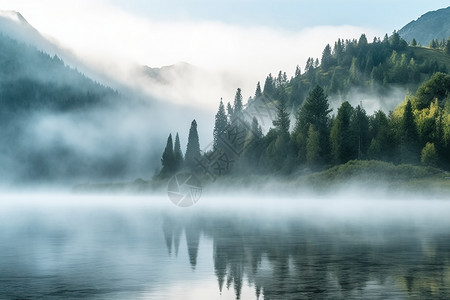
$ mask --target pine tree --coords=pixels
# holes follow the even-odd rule
[[[174,171],[175,167],[175,163],[173,147],[172,135],[170,133],[169,135],[164,152],[163,152],[161,161],[162,165],[161,176],[166,177],[172,175]]]
[[[296,117],[296,123],[294,131],[294,136],[297,140],[297,145],[299,152],[300,159],[305,158],[306,150],[303,143],[305,143],[310,124],[314,125],[315,130],[319,131],[320,145],[320,154],[322,159],[326,159],[329,151],[329,127],[330,119],[329,115],[331,111],[329,108],[328,98],[323,89],[317,85],[311,91],[298,111]]]
[[[180,143],[179,135],[177,132],[176,135],[174,149],[174,170],[175,172],[179,171],[182,167],[183,163],[183,156]]]
[[[261,97],[262,96],[261,85],[260,87],[260,82],[258,81],[255,93],[255,100]]]
[[[241,116],[243,108],[243,99],[240,88],[238,88],[236,92],[234,101],[233,110],[233,116],[234,118],[238,118]]]
[[[438,47],[438,41],[434,39],[433,38],[429,44],[429,47],[433,49],[439,48]]]
[[[273,125],[277,127],[276,128],[280,135],[284,135],[287,136],[289,135],[290,119],[290,115],[288,111],[286,106],[285,101],[280,101],[279,105],[277,107],[277,119],[273,121]]]
[[[197,164],[197,160],[201,157],[200,151],[199,138],[197,130],[197,124],[196,120],[193,120],[190,129],[188,139],[187,147],[185,155],[185,162],[187,167],[194,171]]]
[[[275,89],[275,83],[273,78],[271,74],[269,74],[266,78],[264,85],[264,88],[263,93],[267,98],[271,99],[274,97]]]
[[[331,52],[331,46],[328,44],[327,44],[322,53],[321,64],[322,69],[325,70],[327,70],[330,66],[331,68],[333,58]]]
[[[353,114],[353,107],[348,103],[350,102],[345,101],[338,110],[337,116],[334,120],[330,135],[330,139],[332,151],[332,155],[335,163],[339,164],[344,163],[352,159],[356,158],[357,149],[355,149],[354,136],[352,131],[350,125],[351,118]]]
[[[357,149],[357,158],[361,160],[366,153],[368,147],[369,139],[368,141],[369,131],[369,119],[365,111],[359,104],[354,110],[353,114],[351,118],[351,130],[354,135],[354,144]]]
[[[417,42],[415,38],[413,38],[411,42],[411,46],[416,47],[417,46]]]
[[[311,124],[309,127],[307,138],[306,149],[306,160],[307,164],[311,167],[313,167],[317,166],[320,162],[320,148],[319,131],[315,130],[313,125]]]
[[[446,43],[444,49],[444,53],[448,55],[450,55],[450,38],[449,38]]]
[[[220,141],[220,137],[226,130],[228,125],[227,116],[225,112],[225,107],[224,107],[222,99],[221,100],[219,106],[218,112],[215,116],[215,122],[213,134],[214,138],[214,142],[213,146],[215,150],[219,148],[221,143]]]
[[[404,111],[401,126],[401,150],[402,162],[409,163],[417,163],[418,159],[418,133],[413,114],[411,101],[408,98]]]

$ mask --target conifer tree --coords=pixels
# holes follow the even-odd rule
[[[169,135],[164,152],[163,152],[161,161],[162,165],[161,176],[166,177],[172,175],[174,171],[175,163],[173,147],[172,135],[170,133]]]
[[[261,85],[260,87],[260,82],[258,81],[255,93],[255,99],[257,99],[261,97],[262,96]]]
[[[180,170],[182,168],[183,162],[183,156],[180,143],[179,135],[177,132],[176,135],[174,147],[174,170],[175,172]]]
[[[404,111],[401,126],[401,150],[402,162],[409,163],[417,163],[418,159],[418,134],[416,124],[415,124],[411,101],[408,98]]]
[[[197,165],[197,161],[201,156],[200,151],[199,138],[197,128],[197,124],[196,120],[193,120],[190,129],[188,139],[187,147],[185,155],[185,160],[186,166],[192,170],[192,171],[195,170],[195,166]]]
[[[308,131],[311,124],[314,125],[314,129],[319,132],[320,146],[320,156],[324,161],[328,155],[329,149],[329,125],[330,121],[329,114],[332,111],[329,108],[328,98],[323,89],[317,85],[309,94],[303,104],[298,111],[296,117],[296,124],[294,130],[294,134],[299,152],[300,159],[305,159],[306,149],[304,148]]]
[[[234,101],[233,110],[233,117],[236,118],[240,117],[242,113],[243,107],[243,99],[240,88],[238,88],[236,92]]]
[[[228,124],[227,117],[223,103],[222,98],[219,105],[218,113],[215,116],[215,122],[213,134],[214,140],[214,145],[213,143],[214,150],[218,149],[219,148],[221,143],[220,140],[220,135],[224,133],[226,131]]]
[[[284,135],[287,136],[289,135],[290,119],[290,115],[288,111],[286,106],[285,101],[280,101],[279,105],[277,107],[277,119],[273,121],[273,125],[275,126],[278,131],[280,135]]]

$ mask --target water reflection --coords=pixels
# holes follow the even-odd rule
[[[318,212],[337,210],[330,203],[324,202],[308,208],[288,207],[289,214],[269,210],[209,208],[181,209],[172,206],[130,205],[132,199],[123,199],[123,205],[58,205],[0,206],[0,299],[46,299],[77,298],[102,299],[262,299],[450,299],[450,220],[447,215],[450,205],[444,202],[427,212],[428,203],[417,207],[416,213],[404,213],[412,203],[383,204],[384,210],[380,211],[365,207],[348,216],[338,212],[326,215]],[[394,210],[400,213],[388,215],[384,212]]]
[[[326,227],[317,222],[296,218],[276,220],[270,220],[231,213],[227,214],[214,214],[210,212],[183,219],[178,216],[164,215],[163,230],[169,255],[172,241],[179,241],[182,229],[186,232],[187,247],[191,266],[195,270],[200,234],[213,241],[213,263],[219,294],[225,289],[233,289],[236,299],[240,299],[242,287],[246,285],[253,287],[255,298],[274,299],[353,299],[367,298],[426,299],[448,299],[450,295],[450,234],[446,225],[436,228],[435,224],[429,224],[425,221],[418,225],[415,219],[373,224],[348,224],[344,222],[336,222]]]

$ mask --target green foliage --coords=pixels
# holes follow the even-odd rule
[[[360,159],[366,156],[366,154],[369,144],[369,119],[367,115],[365,110],[359,105],[354,109],[350,122],[351,130],[353,134],[354,138],[354,143],[357,148],[357,158]]]
[[[436,99],[438,100],[441,107],[444,105],[444,101],[450,96],[450,75],[442,73],[435,73],[428,81],[421,85],[417,91],[416,97],[414,103],[417,109],[423,109],[427,107]]]
[[[13,120],[14,114],[34,110],[69,111],[84,109],[100,105],[111,104],[118,96],[117,92],[91,80],[76,70],[66,66],[62,60],[56,56],[51,57],[33,47],[22,44],[10,38],[0,34],[0,111],[4,113],[4,117]]]
[[[309,94],[305,101],[298,111],[296,117],[296,125],[293,134],[295,138],[300,157],[304,157],[306,153],[303,142],[306,140],[307,135],[310,125],[313,125],[315,129],[319,132],[320,148],[320,157],[325,160],[327,158],[329,149],[329,144],[328,140],[330,119],[329,115],[332,110],[329,107],[328,98],[324,91],[320,86],[316,86]]]
[[[243,107],[243,99],[240,88],[238,88],[235,95],[233,109],[233,118],[236,118],[241,116]]]
[[[277,116],[273,123],[279,134],[280,135],[289,136],[290,119],[290,115],[286,108],[285,101],[280,101],[280,102],[277,106]]]
[[[197,160],[201,158],[200,149],[199,138],[197,128],[197,124],[196,120],[193,120],[190,127],[187,146],[185,156],[185,163],[187,167],[193,171],[195,171],[197,163]]]
[[[309,166],[313,168],[321,164],[320,149],[320,136],[318,131],[313,128],[315,127],[311,124],[309,128],[308,133],[306,145],[306,162]]]
[[[213,134],[214,138],[214,143],[213,145],[214,149],[218,149],[221,145],[220,136],[222,134],[226,131],[228,124],[227,116],[225,110],[222,99],[221,100],[219,106],[218,112],[215,116],[215,122]]]
[[[337,40],[333,49],[327,44],[322,54],[322,65],[318,65],[317,59],[308,58],[304,74],[297,66],[295,77],[288,80],[285,72],[280,71],[275,79],[270,73],[266,78],[263,93],[258,82],[253,102],[266,101],[278,111],[273,126],[264,136],[255,117],[249,125],[247,120],[241,120],[240,124],[231,123],[228,129],[243,132],[245,137],[244,142],[238,146],[231,143],[242,156],[237,158],[233,171],[243,173],[288,174],[292,172],[302,172],[305,167],[316,169],[368,158],[398,163],[438,165],[443,168],[450,168],[450,75],[438,71],[450,65],[450,58],[441,51],[416,46],[410,48],[395,31],[391,37],[375,38],[371,44],[363,34],[359,40]],[[404,102],[388,115],[379,110],[369,117],[360,104],[354,108],[347,102],[343,102],[335,117],[331,118],[327,92],[344,97],[349,88],[357,87],[364,91],[377,91],[382,93],[394,84],[413,89],[418,88],[416,95],[409,95]],[[230,123],[231,117],[243,109],[241,92],[239,88],[236,94],[234,109],[228,102],[228,121],[222,101],[219,107],[214,130],[215,142],[217,134]],[[296,111],[294,129],[290,133],[290,117],[288,112],[292,110]],[[416,168],[408,171],[420,172]]]
[[[332,152],[332,156],[335,163],[339,164],[344,163],[352,159],[356,158],[357,149],[355,149],[354,134],[351,129],[350,125],[350,121],[353,114],[353,107],[346,101],[341,105],[339,109],[336,117],[333,122],[333,125],[331,130],[330,139]]]
[[[361,160],[353,160],[343,164],[336,166],[324,171],[310,175],[306,178],[306,182],[313,185],[317,185],[328,186],[334,184],[342,184],[347,182],[360,183],[366,183],[372,186],[378,182],[384,182],[393,185],[398,185],[416,180],[422,180],[430,178],[438,178],[442,174],[440,170],[430,167],[415,166],[402,164],[403,165],[396,165],[392,163],[371,160],[367,161]]]
[[[161,164],[162,162],[162,169],[160,175],[160,176],[164,178],[173,175],[174,171],[175,171],[176,165],[173,146],[172,136],[170,133],[169,136],[167,140],[166,146],[162,155]]]
[[[418,138],[417,127],[414,118],[411,101],[407,100],[403,115],[401,126],[401,154],[402,162],[409,163],[416,163],[418,159],[417,151],[418,143]]]
[[[438,162],[438,156],[435,147],[436,146],[432,143],[427,143],[421,152],[421,163],[427,166],[429,166],[436,167]]]
[[[262,93],[261,89],[260,82],[258,81],[255,93],[255,99],[259,99],[257,98],[262,97]]]
[[[182,168],[183,164],[183,155],[182,153],[180,141],[178,133],[176,133],[176,135],[174,147],[174,171],[176,172],[180,170]]]

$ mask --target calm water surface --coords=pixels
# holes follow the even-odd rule
[[[99,197],[51,196],[51,200],[42,196],[2,196],[0,204],[0,299],[258,299],[450,299],[450,203],[442,200],[384,201],[310,199],[301,201],[276,199],[252,200],[246,205],[236,207],[235,203],[244,203],[247,199],[214,199],[222,205],[208,205],[209,198],[203,197],[198,205],[190,208],[177,208],[164,197]]]

